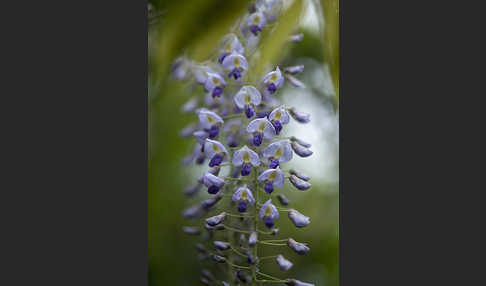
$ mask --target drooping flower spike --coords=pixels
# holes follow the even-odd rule
[[[234,153],[232,161],[233,165],[238,166],[242,166],[241,173],[242,176],[247,176],[250,174],[251,170],[251,166],[255,167],[260,165],[260,161],[257,153],[249,148],[245,145],[245,146],[238,150]]]
[[[270,198],[269,200],[264,203],[261,208],[259,214],[259,218],[263,220],[267,228],[272,228],[274,224],[274,220],[279,218],[279,214],[278,211],[274,205],[272,203]]]
[[[268,94],[272,94],[276,92],[276,90],[282,87],[284,82],[284,79],[278,66],[277,66],[276,70],[269,73],[263,78],[263,83],[265,87],[265,92]]]
[[[223,92],[223,88],[225,87],[226,83],[223,77],[217,73],[208,73],[208,75],[207,79],[204,84],[204,86],[205,90],[209,92],[212,96],[213,97],[219,97],[221,96]]]
[[[266,147],[263,151],[263,156],[270,161],[269,168],[277,168],[282,163],[290,161],[292,159],[293,155],[292,149],[289,142],[287,140],[278,141],[273,143]]]
[[[234,98],[235,104],[240,109],[244,109],[246,117],[249,118],[253,117],[255,113],[254,111],[254,107],[260,105],[262,97],[260,93],[255,87],[251,86],[243,86],[236,94]]]
[[[271,140],[276,134],[276,132],[274,127],[268,119],[264,118],[257,118],[259,119],[255,119],[248,124],[247,128],[247,132],[252,133],[254,136],[252,141],[254,146],[260,146],[264,139],[267,140]]]
[[[248,70],[248,64],[246,58],[240,54],[232,53],[224,58],[222,64],[225,69],[230,71],[228,74],[228,78],[229,78],[233,77],[236,81],[237,80],[243,76],[244,72]]]
[[[282,124],[287,124],[289,121],[290,117],[284,106],[280,106],[272,111],[268,117],[268,118],[273,125],[276,131],[277,136],[278,135],[282,129]]]
[[[229,156],[227,151],[223,144],[220,143],[220,142],[209,139],[206,139],[204,146],[204,151],[206,155],[206,157],[210,159],[209,166],[211,167],[220,165]]]
[[[243,55],[244,53],[244,49],[241,43],[238,38],[235,34],[229,34],[224,37],[222,45],[222,48],[220,49],[220,53],[218,57],[218,61],[221,65],[222,64],[225,57],[232,53],[235,53]]]
[[[224,179],[218,177],[213,175],[213,174],[206,172],[203,176],[203,181],[204,185],[208,188],[208,193],[213,194],[214,194],[218,193],[220,189],[224,184]]]
[[[262,31],[262,30],[266,23],[266,19],[263,13],[261,12],[255,12],[249,16],[247,23],[249,29],[253,35],[257,36],[258,32]]]
[[[219,128],[224,124],[224,120],[217,114],[204,108],[203,108],[196,111],[198,115],[201,128],[206,129],[209,135],[209,138],[213,139],[217,137],[219,133]]]
[[[241,212],[245,212],[247,209],[248,204],[253,205],[255,204],[255,200],[252,193],[250,189],[249,190],[245,184],[244,186],[237,188],[232,197],[232,201],[236,203],[238,203],[238,211]]]
[[[280,167],[276,167],[275,169],[268,169],[263,172],[262,173],[258,178],[258,180],[264,183],[264,191],[268,193],[272,193],[274,189],[274,187],[279,188],[283,187],[285,177],[283,173],[281,172]]]

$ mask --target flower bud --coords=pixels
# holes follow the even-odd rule
[[[198,227],[184,226],[183,229],[184,233],[191,235],[197,235],[201,233],[201,229]]]
[[[200,282],[206,285],[210,285],[210,283],[208,279],[204,277],[200,277]]]
[[[307,176],[292,169],[288,172],[292,175],[294,175],[300,179],[305,181],[309,181],[310,179],[311,178]]]
[[[208,218],[205,220],[208,225],[211,226],[216,226],[220,224],[224,219],[226,217],[226,213],[224,212],[221,213],[221,214]]]
[[[292,184],[293,185],[298,189],[303,191],[309,189],[311,186],[311,184],[305,181],[300,179],[294,175],[291,175],[289,178],[289,180]]]
[[[254,265],[258,263],[258,258],[255,258],[250,250],[249,252],[248,250],[247,257],[247,261],[250,265]]]
[[[196,247],[197,250],[201,253],[205,253],[207,252],[204,246],[205,245],[203,245],[200,243],[196,243],[195,247]]]
[[[203,213],[202,210],[199,205],[195,205],[184,210],[182,214],[184,218],[191,219],[195,219],[201,217]]]
[[[274,236],[278,234],[279,232],[279,228],[274,228],[273,230],[272,228],[271,235],[273,235]]]
[[[293,136],[292,135],[290,139],[292,142],[296,142],[300,145],[304,147],[309,148],[312,146],[311,144],[304,141],[300,139]]]
[[[295,279],[287,279],[289,280],[285,283],[289,286],[315,286],[314,284],[308,283],[303,282]]]
[[[227,260],[223,257],[218,255],[213,254],[210,256],[212,260],[218,263],[225,263],[226,261]]]
[[[285,77],[289,82],[292,86],[299,88],[305,88],[305,84],[304,83],[293,76],[289,74],[286,74]]]
[[[277,255],[276,260],[277,263],[280,269],[284,271],[288,271],[293,265],[293,263],[286,259],[281,255]]]
[[[306,226],[310,223],[310,218],[300,213],[297,210],[293,209],[292,209],[288,211],[288,216],[289,218],[296,227],[301,228],[305,227]]]
[[[235,274],[238,279],[243,283],[247,283],[251,281],[251,277],[244,271],[240,269],[238,270],[237,270]]]
[[[191,99],[182,106],[181,110],[185,113],[193,112],[197,107],[199,102],[197,97],[194,97]]]
[[[223,286],[230,286],[230,284],[224,281],[222,281]]]
[[[297,242],[294,239],[290,238],[287,241],[287,245],[293,250],[297,253],[301,255],[306,254],[310,249],[306,244]]]
[[[308,114],[296,111],[293,107],[288,110],[290,114],[294,119],[300,123],[306,123],[310,122],[310,114]]]
[[[257,243],[257,232],[252,232],[249,237],[248,244],[251,248],[252,247]]]
[[[213,274],[208,270],[206,269],[202,269],[201,271],[201,275],[207,279],[210,280],[210,281],[215,279]]]
[[[295,142],[292,142],[291,144],[292,148],[296,154],[300,156],[301,157],[307,157],[313,154],[314,153],[310,150],[304,147],[303,147]]]
[[[207,210],[208,210],[214,206],[217,203],[221,200],[222,196],[221,195],[218,195],[214,196],[201,202],[200,206],[204,209]]]
[[[183,192],[185,196],[192,196],[196,194],[200,189],[201,185],[199,184],[195,184],[197,185],[190,186],[185,188]]]
[[[218,241],[214,241],[213,243],[215,247],[219,250],[223,250],[222,251],[230,249],[230,243],[226,242]]]
[[[304,71],[304,65],[298,65],[296,66],[291,66],[284,68],[284,71],[285,73],[294,74],[292,75],[300,73]]]
[[[281,194],[280,193],[277,197],[279,201],[282,204],[280,205],[286,206],[291,202],[284,196],[286,195]]]
[[[194,131],[195,133],[197,126],[196,124],[189,124],[189,125],[183,128],[179,133],[179,134],[182,138],[186,138],[192,135]]]

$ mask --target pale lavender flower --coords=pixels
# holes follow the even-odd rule
[[[192,196],[194,195],[200,190],[201,184],[196,184],[185,188],[183,192],[185,196]]]
[[[232,196],[232,201],[236,203],[238,203],[238,211],[241,212],[245,212],[247,208],[248,202],[250,205],[254,205],[255,201],[255,200],[252,193],[250,189],[249,190],[245,184],[244,186],[240,187],[236,190]]]
[[[289,142],[287,140],[278,141],[273,143],[266,147],[263,151],[263,156],[270,161],[269,168],[275,168],[281,165],[280,163],[288,162],[292,159],[293,155],[292,149]]]
[[[268,118],[273,125],[276,131],[277,136],[283,128],[282,124],[287,124],[289,121],[290,117],[284,106],[280,106],[272,111],[269,115]]]
[[[235,95],[234,99],[236,106],[240,109],[244,109],[246,115],[248,119],[254,116],[254,107],[259,105],[261,102],[261,95],[259,91],[255,87],[251,86],[243,86]]]
[[[201,271],[201,275],[209,280],[215,280],[215,278],[213,274],[208,270],[206,269],[202,269]]]
[[[233,156],[232,162],[234,166],[242,166],[241,171],[241,175],[244,176],[248,176],[250,173],[251,169],[251,165],[255,167],[260,165],[260,160],[257,153],[254,151],[250,149],[245,145],[245,146],[235,152]]]
[[[296,210],[294,209],[292,209],[288,211],[288,217],[297,228],[302,228],[306,226],[310,223],[310,218],[302,214]]]
[[[200,84],[204,85],[207,80],[210,73],[215,73],[215,71],[211,68],[205,65],[195,65],[192,69],[195,80]]]
[[[259,31],[263,31],[262,30],[266,23],[266,19],[263,13],[261,12],[257,12],[250,15],[247,21],[247,25],[249,29],[253,35],[257,36]]]
[[[204,209],[207,210],[211,209],[214,205],[220,201],[222,197],[221,195],[216,195],[201,202],[200,206]]]
[[[217,114],[204,108],[202,108],[196,111],[196,112],[198,116],[201,128],[207,130],[209,134],[209,138],[213,139],[217,137],[219,133],[219,127],[223,125],[224,124],[224,120]]]
[[[213,255],[210,256],[212,260],[218,263],[225,263],[226,261],[227,260],[223,257],[218,255],[211,254]]]
[[[187,113],[193,112],[197,107],[199,103],[199,101],[197,97],[192,97],[191,99],[184,104],[181,108],[182,112]]]
[[[217,97],[213,97],[211,92],[207,92],[204,98],[204,102],[207,106],[212,108],[216,108],[224,104],[226,100],[225,98],[221,96]],[[222,115],[224,116],[223,113]]]
[[[270,198],[269,200],[264,203],[261,208],[259,214],[259,218],[263,220],[267,228],[272,228],[274,224],[274,220],[279,218],[279,214],[277,209],[272,203]]]
[[[313,154],[313,152],[307,148],[303,147],[295,142],[292,142],[291,145],[292,148],[295,153],[301,157],[307,157]]]
[[[193,131],[193,135],[196,140],[201,146],[204,145],[205,141],[209,138],[209,133],[203,130],[198,130],[194,132]],[[201,149],[200,147],[199,149]]]
[[[281,255],[280,254],[276,256],[276,261],[280,269],[284,271],[288,271],[293,265],[293,263],[286,259]]]
[[[304,243],[300,243],[291,238],[290,237],[287,241],[288,246],[297,253],[301,255],[305,254],[311,249]]]
[[[207,158],[210,159],[209,165],[210,167],[217,166],[219,165],[229,157],[228,153],[224,145],[217,141],[206,139],[204,146],[204,151]]]
[[[192,206],[183,210],[182,214],[184,218],[190,219],[194,219],[198,218],[202,216],[203,212],[202,208],[198,205],[194,205],[196,206]]]
[[[309,189],[311,186],[311,184],[305,181],[300,179],[296,176],[295,175],[291,175],[289,178],[289,180],[292,184],[293,185],[298,189],[303,191]]]
[[[268,193],[272,193],[275,187],[279,188],[283,186],[285,177],[283,173],[281,172],[280,167],[277,166],[275,169],[268,169],[261,173],[259,177],[258,176],[258,180],[264,183],[264,191]]]
[[[186,138],[192,135],[195,130],[196,132],[197,126],[197,125],[193,123],[191,123],[182,129],[179,133],[179,134],[182,138]]]
[[[212,194],[216,194],[224,184],[224,179],[218,177],[213,175],[213,174],[206,172],[203,176],[203,181],[204,185],[208,188],[208,193]]]
[[[277,66],[275,71],[273,71],[264,76],[263,81],[263,83],[265,87],[265,93],[268,94],[272,94],[276,92],[276,90],[282,87],[284,82],[284,79],[280,70],[278,66]]]
[[[222,65],[225,69],[231,71],[228,75],[229,78],[233,77],[236,81],[237,80],[242,77],[244,73],[248,70],[248,63],[245,57],[241,55],[236,53],[232,53],[232,54],[226,56],[223,61]]]
[[[213,97],[219,97],[221,96],[223,92],[223,88],[225,87],[226,83],[223,77],[217,73],[208,73],[208,76],[206,82],[204,83],[204,87],[206,91],[210,92]]]
[[[311,144],[304,141],[293,136],[290,139],[291,141],[295,141],[296,142],[300,145],[304,147],[309,148],[312,146]]]
[[[187,58],[183,56],[183,57],[176,58],[171,67],[171,73],[175,78],[179,80],[183,80],[187,79],[191,65],[191,63]]]
[[[289,109],[289,111],[290,115],[297,121],[300,123],[306,123],[310,122],[310,114],[299,112],[294,108],[293,107]]]
[[[279,232],[279,228],[274,228],[273,230],[272,228],[271,235],[275,235],[274,236],[278,234]]]
[[[223,40],[222,46],[219,52],[218,61],[221,64],[225,58],[227,56],[232,53],[242,54],[244,53],[244,49],[241,43],[238,38],[235,34],[231,33],[231,34],[226,35]]]
[[[263,0],[264,7],[263,8],[264,13],[266,16],[268,22],[272,22],[275,21],[282,7],[282,0]]]
[[[213,226],[213,227],[218,225],[222,222],[223,222],[226,216],[226,214],[227,213],[223,212],[218,215],[208,218],[205,220],[208,225]]]
[[[267,140],[271,140],[276,134],[275,128],[269,120],[265,118],[259,118],[251,121],[248,125],[246,130],[254,135],[252,141],[253,145],[258,146],[260,146],[264,139]]]
[[[238,279],[239,280],[243,283],[247,283],[251,281],[251,277],[244,271],[240,269],[238,269],[235,273],[235,275]]]

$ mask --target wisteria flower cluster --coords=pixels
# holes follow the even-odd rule
[[[194,88],[195,95],[182,108],[183,112],[195,114],[198,121],[181,130],[181,136],[195,139],[195,145],[192,153],[183,160],[185,164],[207,165],[206,170],[195,183],[184,190],[184,194],[191,199],[204,188],[210,196],[206,200],[193,204],[183,211],[183,216],[194,223],[190,226],[183,226],[183,232],[201,238],[195,246],[206,268],[201,271],[200,281],[207,285],[232,285],[266,283],[282,283],[288,285],[304,286],[315,285],[290,278],[277,278],[263,272],[263,260],[273,260],[283,272],[293,268],[293,263],[280,253],[270,256],[260,256],[259,251],[262,247],[276,248],[287,247],[297,254],[304,255],[310,250],[309,246],[292,238],[267,239],[279,235],[278,222],[284,212],[295,227],[303,228],[310,224],[310,218],[295,209],[284,208],[291,203],[281,190],[287,180],[297,191],[305,191],[312,187],[307,176],[286,166],[294,156],[307,157],[311,155],[310,144],[292,136],[283,138],[282,133],[291,120],[304,124],[310,122],[310,116],[293,108],[280,104],[277,94],[287,80],[294,87],[303,88],[304,84],[294,76],[304,71],[304,66],[293,66],[282,68],[276,66],[255,82],[250,82],[248,74],[252,72],[250,63],[262,33],[272,22],[276,21],[282,6],[281,1],[258,1],[250,7],[249,14],[239,21],[232,32],[223,38],[214,59],[201,63],[191,61],[185,57],[178,58],[173,64],[172,73],[175,78],[189,82]],[[222,276],[221,268],[214,268],[214,264],[224,264],[226,276]],[[292,34],[291,41],[295,42],[302,38]],[[211,268],[219,270],[211,273]]]

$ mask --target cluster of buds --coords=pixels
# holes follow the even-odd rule
[[[184,57],[178,58],[173,64],[172,73],[175,78],[188,81],[202,92],[194,96],[181,108],[183,112],[196,114],[197,122],[192,123],[181,131],[181,136],[195,139],[193,152],[183,160],[184,164],[196,163],[206,169],[195,183],[184,189],[184,193],[190,200],[203,189],[207,191],[206,199],[191,205],[183,211],[183,216],[194,223],[190,226],[184,226],[183,231],[190,235],[197,236],[201,239],[196,245],[201,261],[228,265],[227,277],[218,277],[207,269],[202,270],[200,281],[208,285],[231,285],[281,282],[287,285],[307,286],[314,285],[291,278],[280,279],[261,272],[263,260],[273,259],[282,271],[288,271],[294,264],[281,254],[264,257],[259,256],[258,247],[288,247],[297,254],[306,254],[310,249],[306,243],[297,242],[293,238],[275,239],[265,239],[266,235],[272,237],[279,235],[279,229],[275,227],[281,213],[287,213],[289,220],[298,228],[306,227],[311,222],[308,217],[296,210],[283,208],[291,203],[280,190],[287,180],[296,190],[305,191],[310,188],[309,177],[292,169],[286,170],[285,166],[294,156],[307,157],[311,155],[310,144],[292,136],[283,138],[284,126],[292,120],[304,124],[310,122],[310,116],[280,103],[276,96],[287,80],[294,87],[303,88],[304,84],[294,77],[305,70],[303,66],[275,67],[255,82],[248,82],[248,73],[252,72],[249,59],[255,53],[247,51],[255,48],[261,34],[268,24],[276,20],[282,5],[280,0],[258,1],[250,7],[249,12],[238,24],[236,30],[224,37],[214,60],[198,64]],[[273,204],[276,196],[281,206]]]

